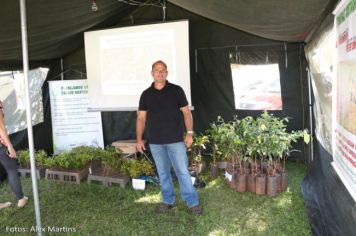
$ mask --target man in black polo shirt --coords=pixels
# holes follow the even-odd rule
[[[170,172],[171,165],[172,165],[179,181],[181,196],[191,210],[193,214],[201,214],[202,210],[199,204],[198,195],[192,183],[188,168],[188,161],[186,151],[186,147],[190,147],[192,143],[193,127],[193,121],[186,97],[182,88],[177,85],[169,83],[167,80],[168,73],[166,64],[162,61],[158,61],[152,64],[151,74],[154,80],[151,86],[142,93],[140,99],[136,125],[137,143],[137,148],[141,153],[145,148],[142,139],[147,119],[147,130],[149,146],[155,162],[160,180],[160,184],[162,189],[162,199],[163,201],[157,209],[157,213],[163,213],[168,211],[173,208],[175,200],[175,194],[172,180]],[[183,135],[184,125],[187,131],[183,143]]]

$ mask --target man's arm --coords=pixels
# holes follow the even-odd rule
[[[192,137],[193,133],[192,134],[193,128],[193,120],[191,112],[189,109],[189,106],[184,106],[186,107],[182,107],[181,110],[183,114],[184,122],[186,129],[187,133],[184,140],[185,144],[187,147],[188,148],[192,145],[193,139]]]
[[[137,150],[142,153],[145,149],[145,145],[142,139],[143,138],[143,134],[145,129],[145,125],[146,121],[147,111],[138,111],[137,113],[136,130],[136,134]]]

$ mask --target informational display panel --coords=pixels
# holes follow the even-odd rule
[[[85,145],[87,146],[104,147],[101,114],[100,112],[88,112],[88,106],[89,102],[88,95],[88,89],[87,80],[66,80],[62,81],[49,81],[49,87],[51,106],[52,125],[53,143],[53,149],[55,154],[65,150],[69,150],[75,147]]]
[[[190,77],[189,48],[189,39],[188,20],[181,21],[142,25],[87,32],[85,34],[85,47],[86,67],[89,89],[89,108],[93,110],[100,110],[104,111],[117,110],[128,111],[133,110],[137,110],[140,96],[142,92],[150,86],[153,81],[151,74],[152,64],[160,59],[168,65],[168,81],[180,85],[185,91],[189,103],[191,106]]]
[[[336,65],[337,70],[336,79],[336,95],[337,99],[336,104],[335,129],[336,133],[334,142],[334,160],[333,165],[335,169],[352,196],[356,200],[356,0],[348,0],[340,2],[335,11],[336,43],[337,48]]]

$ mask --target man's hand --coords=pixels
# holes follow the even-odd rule
[[[187,106],[180,108],[183,114],[184,121],[185,127],[187,131],[187,133],[185,137],[184,142],[188,150],[190,148],[193,142],[193,137],[192,139],[193,131],[193,120],[191,112],[189,109],[189,108],[188,104]]]
[[[137,146],[136,147],[138,152],[143,153],[145,149],[145,145],[143,141],[141,140],[139,141],[137,141]]]
[[[185,144],[187,148],[190,148],[193,142],[193,139],[191,134],[186,134],[184,141]]]
[[[16,152],[12,145],[7,147],[7,153],[8,151],[7,155],[8,154],[10,158],[16,158]]]
[[[136,142],[137,140],[136,148],[138,152],[143,153],[143,152],[145,149],[145,145],[142,139],[145,127],[147,112],[148,111],[138,111],[137,113],[136,130]]]

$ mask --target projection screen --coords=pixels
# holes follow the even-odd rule
[[[189,55],[188,20],[172,22],[152,24],[85,32],[85,52],[87,76],[89,89],[89,110],[98,111],[130,111],[137,110],[140,96],[143,90],[149,87],[153,81],[151,74],[151,69],[152,63],[158,60],[163,60],[168,65],[168,81],[180,85],[185,91],[189,103],[191,106]]]

